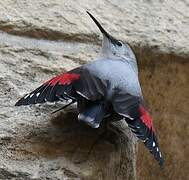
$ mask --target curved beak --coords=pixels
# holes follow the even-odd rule
[[[113,44],[115,44],[119,45],[120,43],[120,42],[110,35],[100,24],[94,17],[92,14],[87,11],[86,11],[88,14],[92,19],[98,27],[102,34],[108,38]]]

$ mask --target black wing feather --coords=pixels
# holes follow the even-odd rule
[[[152,124],[152,120],[149,115],[145,107],[144,106],[143,100],[142,98],[125,93],[123,91],[117,90],[116,94],[113,100],[113,102],[114,110],[119,114],[125,117],[125,119],[131,129],[131,130],[139,139],[143,141],[145,145],[153,155],[155,159],[159,162],[160,166],[163,166],[163,160],[159,147],[158,141],[156,135],[155,137],[155,132]],[[146,117],[146,122],[145,120]]]

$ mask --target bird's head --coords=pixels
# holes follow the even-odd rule
[[[94,17],[92,14],[87,11],[88,14],[92,19],[98,27],[101,32],[103,35],[102,47],[100,56],[105,58],[124,59],[128,61],[130,61],[136,63],[136,59],[134,53],[128,43],[126,43],[120,40],[118,40],[109,34],[100,24]]]

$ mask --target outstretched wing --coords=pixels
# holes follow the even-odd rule
[[[155,159],[159,162],[160,166],[163,166],[163,160],[161,152],[159,148],[158,140],[157,139],[153,125],[152,119],[149,114],[143,103],[143,99],[139,97],[137,97],[120,91],[116,93],[116,97],[114,97],[113,102],[114,110],[119,114],[125,117],[126,121],[131,129],[131,130],[139,139],[143,141],[145,145],[153,155]]]
[[[95,100],[102,99],[105,94],[105,82],[91,74],[87,69],[80,67],[75,69],[74,69],[66,73],[61,74],[49,80],[33,91],[31,93],[27,94],[23,97],[15,104],[16,106],[34,104],[41,103],[45,103],[46,101],[53,102],[61,100],[76,99],[78,96],[78,94],[89,100],[93,101]]]
[[[80,79],[80,74],[73,72],[68,72],[59,75],[49,80],[35,90],[28,94],[27,94],[22,98],[15,104],[16,106],[34,104],[39,103],[43,103],[47,101],[52,102],[57,101],[61,99],[69,99],[73,97],[71,96],[72,90],[72,83]]]

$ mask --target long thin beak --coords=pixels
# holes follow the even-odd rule
[[[110,37],[108,36],[110,36],[100,24],[94,17],[92,14],[87,11],[88,14],[92,19],[98,27],[102,33],[103,34],[108,38]]]
[[[114,44],[118,44],[118,46],[120,42],[113,37],[108,33],[107,34],[107,30],[106,32],[105,30],[100,24],[94,17],[92,14],[87,11],[86,11],[88,14],[92,19],[98,27],[102,33],[104,35]]]

